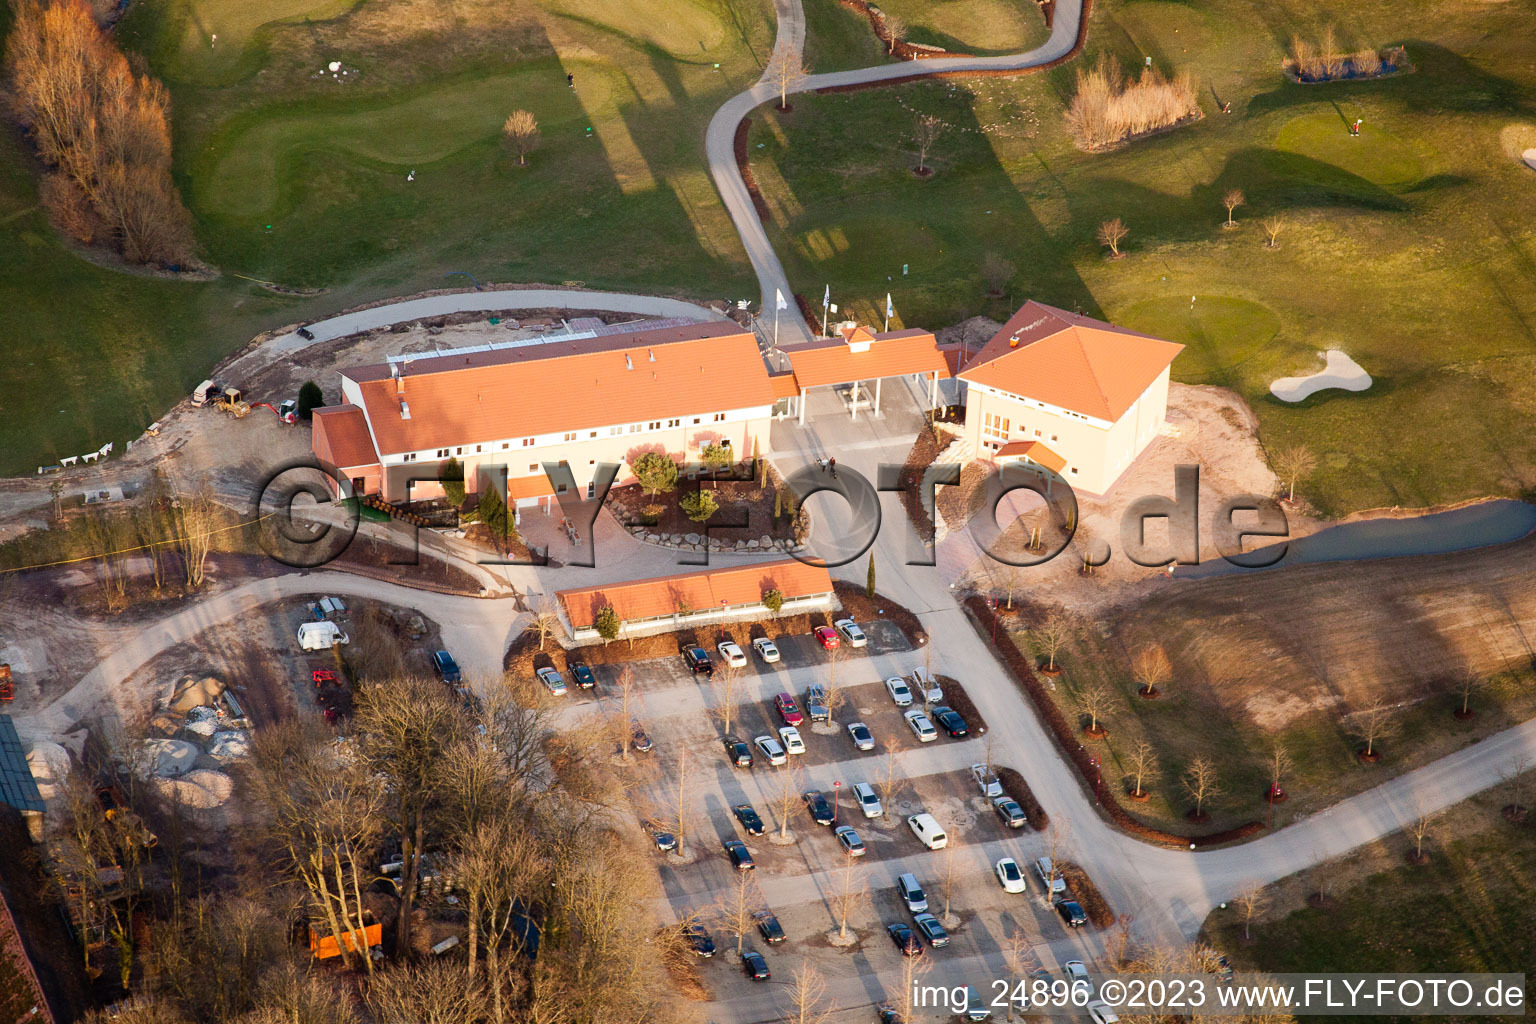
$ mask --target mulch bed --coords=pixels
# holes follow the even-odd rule
[[[984,718],[974,704],[962,684],[951,677],[935,673],[935,677],[939,682],[944,694],[944,700],[940,706],[947,706],[961,715],[965,720],[972,735],[985,735],[989,728]]]
[[[774,518],[775,494],[773,481],[767,488],[759,488],[755,479],[745,480],[723,478],[719,480],[700,479],[699,489],[711,493],[719,504],[719,509],[705,525],[689,519],[678,504],[685,492],[681,486],[676,490],[651,497],[637,484],[612,488],[606,502],[623,523],[639,523],[643,521],[643,509],[658,504],[664,509],[656,524],[644,527],[651,532],[673,534],[704,533],[707,526],[711,537],[727,540],[755,540],[767,535],[777,540],[793,537],[795,518],[788,515]],[[797,510],[797,517],[804,515],[803,510]]]
[[[970,595],[964,602],[973,626],[984,643],[990,644],[1018,687],[1033,703],[1039,716],[1053,734],[1062,752],[1077,768],[1085,786],[1092,787],[1098,771],[1091,762],[1091,755],[1077,738],[1078,729],[1064,715],[1043,687],[1029,659],[1005,634],[1001,643],[992,644],[993,612],[985,598],[979,595]],[[1265,830],[1262,822],[1253,821],[1215,833],[1186,835],[1169,832],[1136,819],[1119,802],[1109,790],[1101,796],[1101,804],[1112,823],[1133,836],[1162,845],[1187,848],[1192,844],[1199,848],[1246,839]]]
[[[762,195],[749,166],[748,137],[751,119],[744,117],[737,127],[733,142],[733,150],[739,173],[748,192],[760,221],[767,225],[771,219],[771,213]]]
[[[1045,831],[1049,826],[1049,816],[1035,797],[1027,782],[1019,772],[1009,767],[1001,767],[996,769],[1000,781],[1004,791],[1022,807],[1028,819],[1030,827],[1038,831]]]
[[[1116,916],[1101,893],[1083,869],[1072,861],[1063,861],[1060,866],[1061,874],[1069,890],[1083,908],[1091,923],[1100,928],[1112,927],[1116,920]]]

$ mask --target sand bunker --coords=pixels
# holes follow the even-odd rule
[[[1526,165],[1536,171],[1536,148],[1528,148],[1522,154],[1522,159]]]
[[[1307,376],[1279,378],[1270,385],[1271,393],[1284,402],[1300,402],[1315,393],[1332,388],[1355,392],[1365,391],[1372,385],[1372,377],[1347,354],[1339,350],[1330,350],[1325,353],[1326,365],[1322,371]]]

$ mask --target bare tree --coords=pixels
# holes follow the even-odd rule
[[[540,138],[540,132],[536,118],[530,111],[519,109],[508,116],[503,126],[503,137],[506,143],[518,156],[520,165],[526,165],[526,157],[537,148]]]
[[[800,801],[800,787],[804,777],[799,768],[787,763],[775,771],[770,787],[769,803],[772,810],[779,820],[779,836],[781,840],[788,840],[790,820],[795,808]]]
[[[484,987],[471,977],[466,964],[461,961],[437,958],[418,964],[402,964],[375,974],[366,991],[366,1002],[380,1024],[473,1024],[484,1019],[490,1006]]]
[[[830,1017],[831,1011],[825,1004],[826,982],[820,971],[809,963],[808,959],[802,959],[801,966],[795,971],[788,996],[789,1012],[783,1019],[786,1024],[823,1024]]]
[[[1271,748],[1268,758],[1268,765],[1271,782],[1271,797],[1282,792],[1281,784],[1282,776],[1289,772],[1292,766],[1292,760],[1289,754],[1277,740]]]
[[[787,97],[788,92],[797,90],[810,74],[810,69],[806,66],[798,52],[788,47],[778,47],[771,56],[764,71],[763,81],[771,86],[780,96],[779,110],[788,110]]]
[[[1251,881],[1244,884],[1234,898],[1234,902],[1243,921],[1245,940],[1251,940],[1251,923],[1254,918],[1261,915],[1269,906],[1269,895],[1263,884],[1256,881]]]
[[[1035,642],[1048,659],[1047,669],[1053,672],[1056,668],[1056,658],[1067,643],[1070,635],[1066,619],[1058,612],[1053,612],[1048,614],[1044,621],[1032,631]]]
[[[1344,724],[1350,733],[1366,743],[1366,747],[1362,754],[1365,758],[1370,759],[1376,756],[1375,745],[1392,734],[1396,730],[1398,709],[1378,699],[1368,706],[1345,716]]]
[[[902,956],[902,980],[895,1006],[902,1021],[916,1022],[922,1009],[917,994],[918,983],[931,969],[934,958],[925,956],[919,957]]]
[[[1087,731],[1094,736],[1100,736],[1104,732],[1098,722],[1116,705],[1116,697],[1108,687],[1098,682],[1093,682],[1083,688],[1077,698],[1079,706],[1090,716],[1090,723]]]
[[[678,856],[686,858],[688,853],[686,845],[689,824],[688,817],[688,800],[691,765],[687,758],[687,750],[685,746],[679,746],[678,761],[675,771],[676,781],[674,812],[672,823]]]
[[[1150,644],[1140,649],[1133,659],[1132,667],[1133,677],[1139,685],[1141,693],[1145,696],[1154,696],[1160,693],[1159,687],[1167,685],[1172,675],[1172,669],[1168,658],[1162,647],[1156,644]]]
[[[504,946],[514,955],[523,953],[524,932],[515,927],[519,911],[533,905],[548,888],[548,864],[533,833],[508,819],[498,819],[465,836],[451,862],[456,887],[463,895],[466,903],[468,971],[470,982],[477,982],[479,949],[483,944],[494,1019],[500,1023],[504,1018],[503,995],[507,985],[506,966],[502,958]]]
[[[883,26],[888,47],[888,55],[893,55],[896,45],[906,38],[908,31],[908,27],[904,21],[894,14],[883,13]]]
[[[636,727],[632,710],[635,698],[636,684],[635,674],[632,667],[626,664],[621,670],[617,679],[620,701],[620,720],[618,728],[622,755],[628,761]]]
[[[192,492],[177,494],[173,500],[173,528],[183,554],[187,585],[194,588],[202,586],[204,578],[206,561],[211,550],[212,542],[218,519],[218,507],[210,484],[205,479]]]
[[[1408,831],[1415,839],[1415,848],[1413,858],[1414,862],[1420,864],[1427,863],[1428,859],[1423,850],[1424,841],[1430,830],[1433,814],[1427,810],[1421,796],[1415,794],[1413,801],[1413,808],[1414,816],[1408,827]]]
[[[736,948],[738,955],[743,949],[745,936],[753,926],[755,913],[759,899],[754,873],[750,871],[736,871],[737,877],[733,886],[723,894],[717,908],[727,928],[736,934]]]
[[[1006,285],[1014,276],[1016,269],[1013,264],[996,253],[988,253],[983,259],[980,266],[980,273],[991,295],[1001,295]]]
[[[1516,823],[1523,821],[1527,815],[1527,810],[1523,801],[1523,797],[1528,780],[1528,774],[1531,768],[1531,760],[1527,757],[1521,756],[1506,768],[1500,769],[1500,776],[1503,789],[1509,802],[1503,809],[1503,813],[1507,820]]]
[[[847,702],[846,694],[838,681],[838,670],[845,657],[844,649],[840,646],[825,652],[827,657],[827,677],[825,685],[825,702],[829,715],[829,721],[835,719],[839,711]]]
[[[1272,461],[1277,475],[1287,484],[1287,501],[1294,501],[1294,492],[1297,480],[1316,469],[1317,461],[1310,449],[1302,445],[1296,445],[1280,450],[1273,456]]]
[[[1202,818],[1204,814],[1203,808],[1206,802],[1221,793],[1217,770],[1213,761],[1204,755],[1198,755],[1189,762],[1181,776],[1181,781],[1185,790],[1195,802],[1194,814],[1196,818]]]
[[[1138,799],[1146,795],[1143,783],[1157,777],[1160,770],[1156,749],[1145,740],[1138,740],[1136,744],[1127,757],[1134,783],[1131,795]]]
[[[1230,227],[1236,226],[1233,220],[1233,213],[1236,208],[1244,204],[1245,200],[1244,193],[1239,189],[1229,189],[1223,196],[1222,203],[1229,215],[1225,226]]]
[[[943,885],[944,905],[942,920],[946,927],[950,926],[954,919],[951,912],[951,907],[954,884],[954,853],[957,845],[952,835],[945,847],[944,881]]]
[[[710,685],[714,695],[714,702],[710,710],[712,715],[720,721],[723,733],[727,736],[731,736],[740,700],[743,674],[738,666],[726,665],[710,677]]]
[[[875,785],[881,801],[882,813],[882,821],[890,823],[891,808],[895,795],[904,781],[895,773],[894,754],[890,744],[886,744],[887,750],[884,775],[877,780]]]
[[[539,634],[539,647],[542,653],[546,648],[546,642],[551,638],[558,638],[561,630],[560,618],[554,600],[547,594],[540,594],[533,612],[533,627],[537,629]]]
[[[1015,1006],[1014,995],[1015,991],[1029,973],[1040,966],[1040,962],[1027,935],[1016,923],[1003,942],[1003,954],[1007,972],[1007,988],[1004,994],[1008,1005],[1006,1019],[1011,1022],[1014,1018]]]
[[[1109,247],[1113,258],[1118,258],[1122,255],[1119,248],[1120,243],[1128,236],[1129,230],[1119,217],[1101,223],[1097,232],[1097,238],[1100,243]]]
[[[1463,718],[1470,718],[1472,714],[1469,705],[1471,692],[1484,684],[1487,679],[1469,667],[1461,672],[1458,678],[1458,688],[1461,694],[1461,704],[1458,715]]]
[[[948,123],[937,115],[929,113],[918,113],[915,118],[912,140],[917,150],[918,164],[916,171],[920,174],[930,170],[927,165],[927,158],[939,139],[949,127]]]
[[[867,882],[855,859],[848,858],[839,872],[839,885],[832,895],[832,901],[838,924],[838,939],[847,940],[848,920],[853,910],[867,894]]]
[[[1261,222],[1267,237],[1266,248],[1279,248],[1278,239],[1285,226],[1285,219],[1277,215],[1268,217]]]

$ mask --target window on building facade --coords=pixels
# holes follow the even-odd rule
[[[508,450],[510,447],[510,442],[504,442],[500,445],[502,450]]]
[[[644,424],[638,423],[629,425],[629,432],[632,433],[641,432],[644,428]]]
[[[599,432],[594,430],[589,432],[589,438],[597,438]]]
[[[680,427],[682,421],[679,417],[675,419],[671,419],[667,421],[667,426],[670,428]]]
[[[533,446],[537,439],[533,437],[527,437],[522,440],[522,446],[527,447]]]
[[[417,460],[417,453],[407,453],[402,457],[402,461],[407,462],[413,462]]]
[[[724,422],[726,418],[726,413],[715,413],[713,419],[714,422]]]
[[[576,441],[577,437],[577,432],[567,432],[564,436],[564,440],[568,442]]]
[[[455,455],[463,455],[463,446],[458,446],[455,451]]]
[[[537,463],[529,464],[529,473],[536,473],[539,471],[539,467]]]
[[[701,422],[701,417],[694,417],[692,420],[693,425],[699,425]]]
[[[623,433],[623,426],[616,426],[609,429],[610,436],[614,436],[619,435]]]
[[[661,429],[661,421],[653,421],[648,424],[648,429],[653,430],[657,430]]]
[[[475,447],[475,453],[481,453],[483,449],[482,445],[478,444]]]
[[[449,455],[449,451],[447,448],[437,449],[436,456],[438,458],[445,458]]]

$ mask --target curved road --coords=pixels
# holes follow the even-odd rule
[[[764,80],[730,99],[713,116],[706,132],[706,154],[710,172],[738,232],[761,286],[761,317],[774,315],[777,292],[782,292],[789,307],[780,313],[780,331],[789,333],[788,341],[809,340],[813,335],[801,316],[781,262],[769,242],[735,160],[734,142],[739,123],[755,108],[778,97],[774,85]],[[1047,64],[1069,54],[1077,41],[1083,0],[1061,0],[1056,4],[1051,36],[1043,45],[1021,54],[986,57],[950,57],[888,64],[854,70],[810,75],[790,88],[792,94],[826,88],[919,77],[942,71],[1017,70]],[[779,24],[774,52],[803,53],[805,22],[800,0],[774,0]]]

